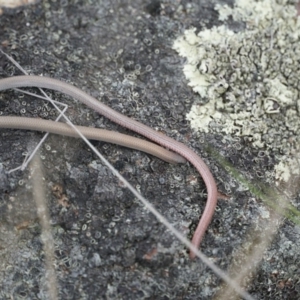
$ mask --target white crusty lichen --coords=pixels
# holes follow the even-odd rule
[[[253,147],[275,153],[280,162],[275,168],[275,176],[278,180],[287,182],[292,175],[300,175],[300,168],[289,168],[298,165],[298,160],[294,154],[300,149],[300,120],[299,116],[300,108],[299,91],[300,66],[300,19],[297,14],[294,2],[285,0],[265,0],[261,1],[241,0],[236,0],[233,9],[226,5],[216,5],[215,9],[219,12],[219,19],[225,21],[231,19],[244,25],[245,29],[235,32],[223,25],[198,32],[193,28],[186,30],[184,34],[175,41],[173,47],[180,55],[186,58],[186,63],[183,70],[190,86],[206,100],[205,104],[194,104],[187,116],[193,129],[203,132],[222,133],[226,135],[243,137],[252,143]]]

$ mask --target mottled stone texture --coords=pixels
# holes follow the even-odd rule
[[[219,191],[231,197],[232,201],[220,200],[213,220],[203,241],[201,250],[223,270],[227,270],[232,263],[242,268],[234,250],[242,244],[247,254],[255,245],[243,244],[245,238],[255,234],[264,239],[264,231],[269,222],[270,209],[252,189],[230,174],[211,149],[230,162],[238,173],[242,175],[258,189],[273,183],[265,181],[265,171],[272,171],[277,160],[276,155],[255,149],[248,140],[234,137],[228,138],[221,132],[194,133],[185,117],[194,103],[204,104],[208,99],[202,98],[189,87],[183,72],[184,60],[172,49],[175,39],[183,35],[184,31],[193,27],[198,31],[224,24],[236,32],[244,30],[246,24],[231,19],[219,21],[215,3],[233,5],[233,1],[129,1],[72,1],[41,1],[34,5],[13,9],[4,9],[0,19],[0,42],[2,50],[15,58],[26,71],[32,74],[49,76],[67,81],[81,88],[113,108],[188,145],[201,155],[208,164],[216,178]],[[190,261],[186,249],[122,186],[81,140],[50,135],[41,150],[45,189],[55,245],[55,267],[60,299],[212,299],[221,287],[221,280],[199,260]],[[33,199],[32,174],[30,167],[23,172],[5,173],[21,164],[25,156],[43,136],[39,133],[16,130],[0,130],[0,175],[1,179],[0,220],[0,299],[48,299],[47,282],[41,232]],[[173,225],[190,238],[202,212],[206,199],[205,186],[201,178],[190,165],[171,165],[142,153],[99,142],[93,143],[125,178],[129,180]],[[289,220],[282,224],[274,240],[267,250],[256,272],[252,272],[245,288],[258,299],[299,299],[299,226]],[[55,118],[56,113],[49,104],[13,91],[1,92],[0,114]],[[52,97],[69,105],[68,115],[76,124],[99,127],[131,133],[105,119],[81,104],[58,93],[48,92]],[[0,56],[0,78],[21,74],[4,56]],[[290,62],[283,59],[283,65],[291,69]],[[299,199],[293,199],[294,206],[299,205]]]

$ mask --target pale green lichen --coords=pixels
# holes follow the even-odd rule
[[[291,1],[281,0],[276,1],[272,0],[254,1],[236,0],[233,9],[226,5],[216,5],[216,9],[219,13],[219,19],[225,21],[230,17],[235,21],[245,23],[246,30],[235,32],[231,31],[224,25],[203,30],[197,33],[195,27],[185,31],[184,35],[176,40],[173,47],[182,56],[186,58],[186,64],[183,70],[190,86],[206,100],[205,104],[194,104],[187,116],[193,129],[204,132],[222,133],[227,135],[243,137],[252,143],[253,147],[272,151],[281,162],[275,167],[275,177],[279,180],[288,181],[292,175],[300,175],[300,169],[295,167],[297,163],[297,159],[294,153],[300,149],[300,138],[298,134],[300,127],[299,108],[300,110],[299,89],[300,68],[298,68],[300,53],[300,20],[297,16],[295,5]]]

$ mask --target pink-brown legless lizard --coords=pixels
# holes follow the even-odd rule
[[[17,76],[6,78],[0,80],[0,90],[4,90],[13,88],[28,87],[35,87],[51,89],[61,92],[77,99],[112,121],[135,132],[140,134],[153,141],[177,153],[192,163],[201,175],[207,187],[207,202],[203,213],[192,239],[192,244],[198,248],[202,240],[206,230],[210,223],[217,203],[217,187],[214,179],[209,169],[202,159],[193,151],[183,144],[167,136],[161,134],[149,127],[122,114],[112,109],[81,90],[73,86],[62,81],[46,77],[34,76]],[[190,254],[190,258],[194,258],[195,254],[191,250]]]

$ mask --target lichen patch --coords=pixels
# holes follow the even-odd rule
[[[299,89],[300,67],[299,69],[300,51],[299,35],[300,31],[300,20],[297,16],[297,11],[294,3],[284,0],[272,1],[274,0],[252,1],[237,0],[233,8],[226,5],[216,5],[215,9],[219,12],[219,19],[225,21],[231,19],[245,24],[245,30],[237,32],[232,31],[223,25],[209,29],[204,29],[197,33],[195,28],[187,29],[185,33],[174,42],[173,48],[182,56],[187,59],[183,71],[191,87],[206,100],[205,104],[194,104],[187,116],[193,129],[201,132],[222,133],[226,135],[242,137],[251,143],[253,147],[274,153],[280,162],[275,168],[275,177],[280,181],[289,181],[291,174],[300,174],[300,169],[287,170],[291,165],[296,166],[297,157],[292,155],[300,150],[300,137],[298,133],[300,128],[299,108]],[[284,158],[289,157],[288,163],[284,162]]]

